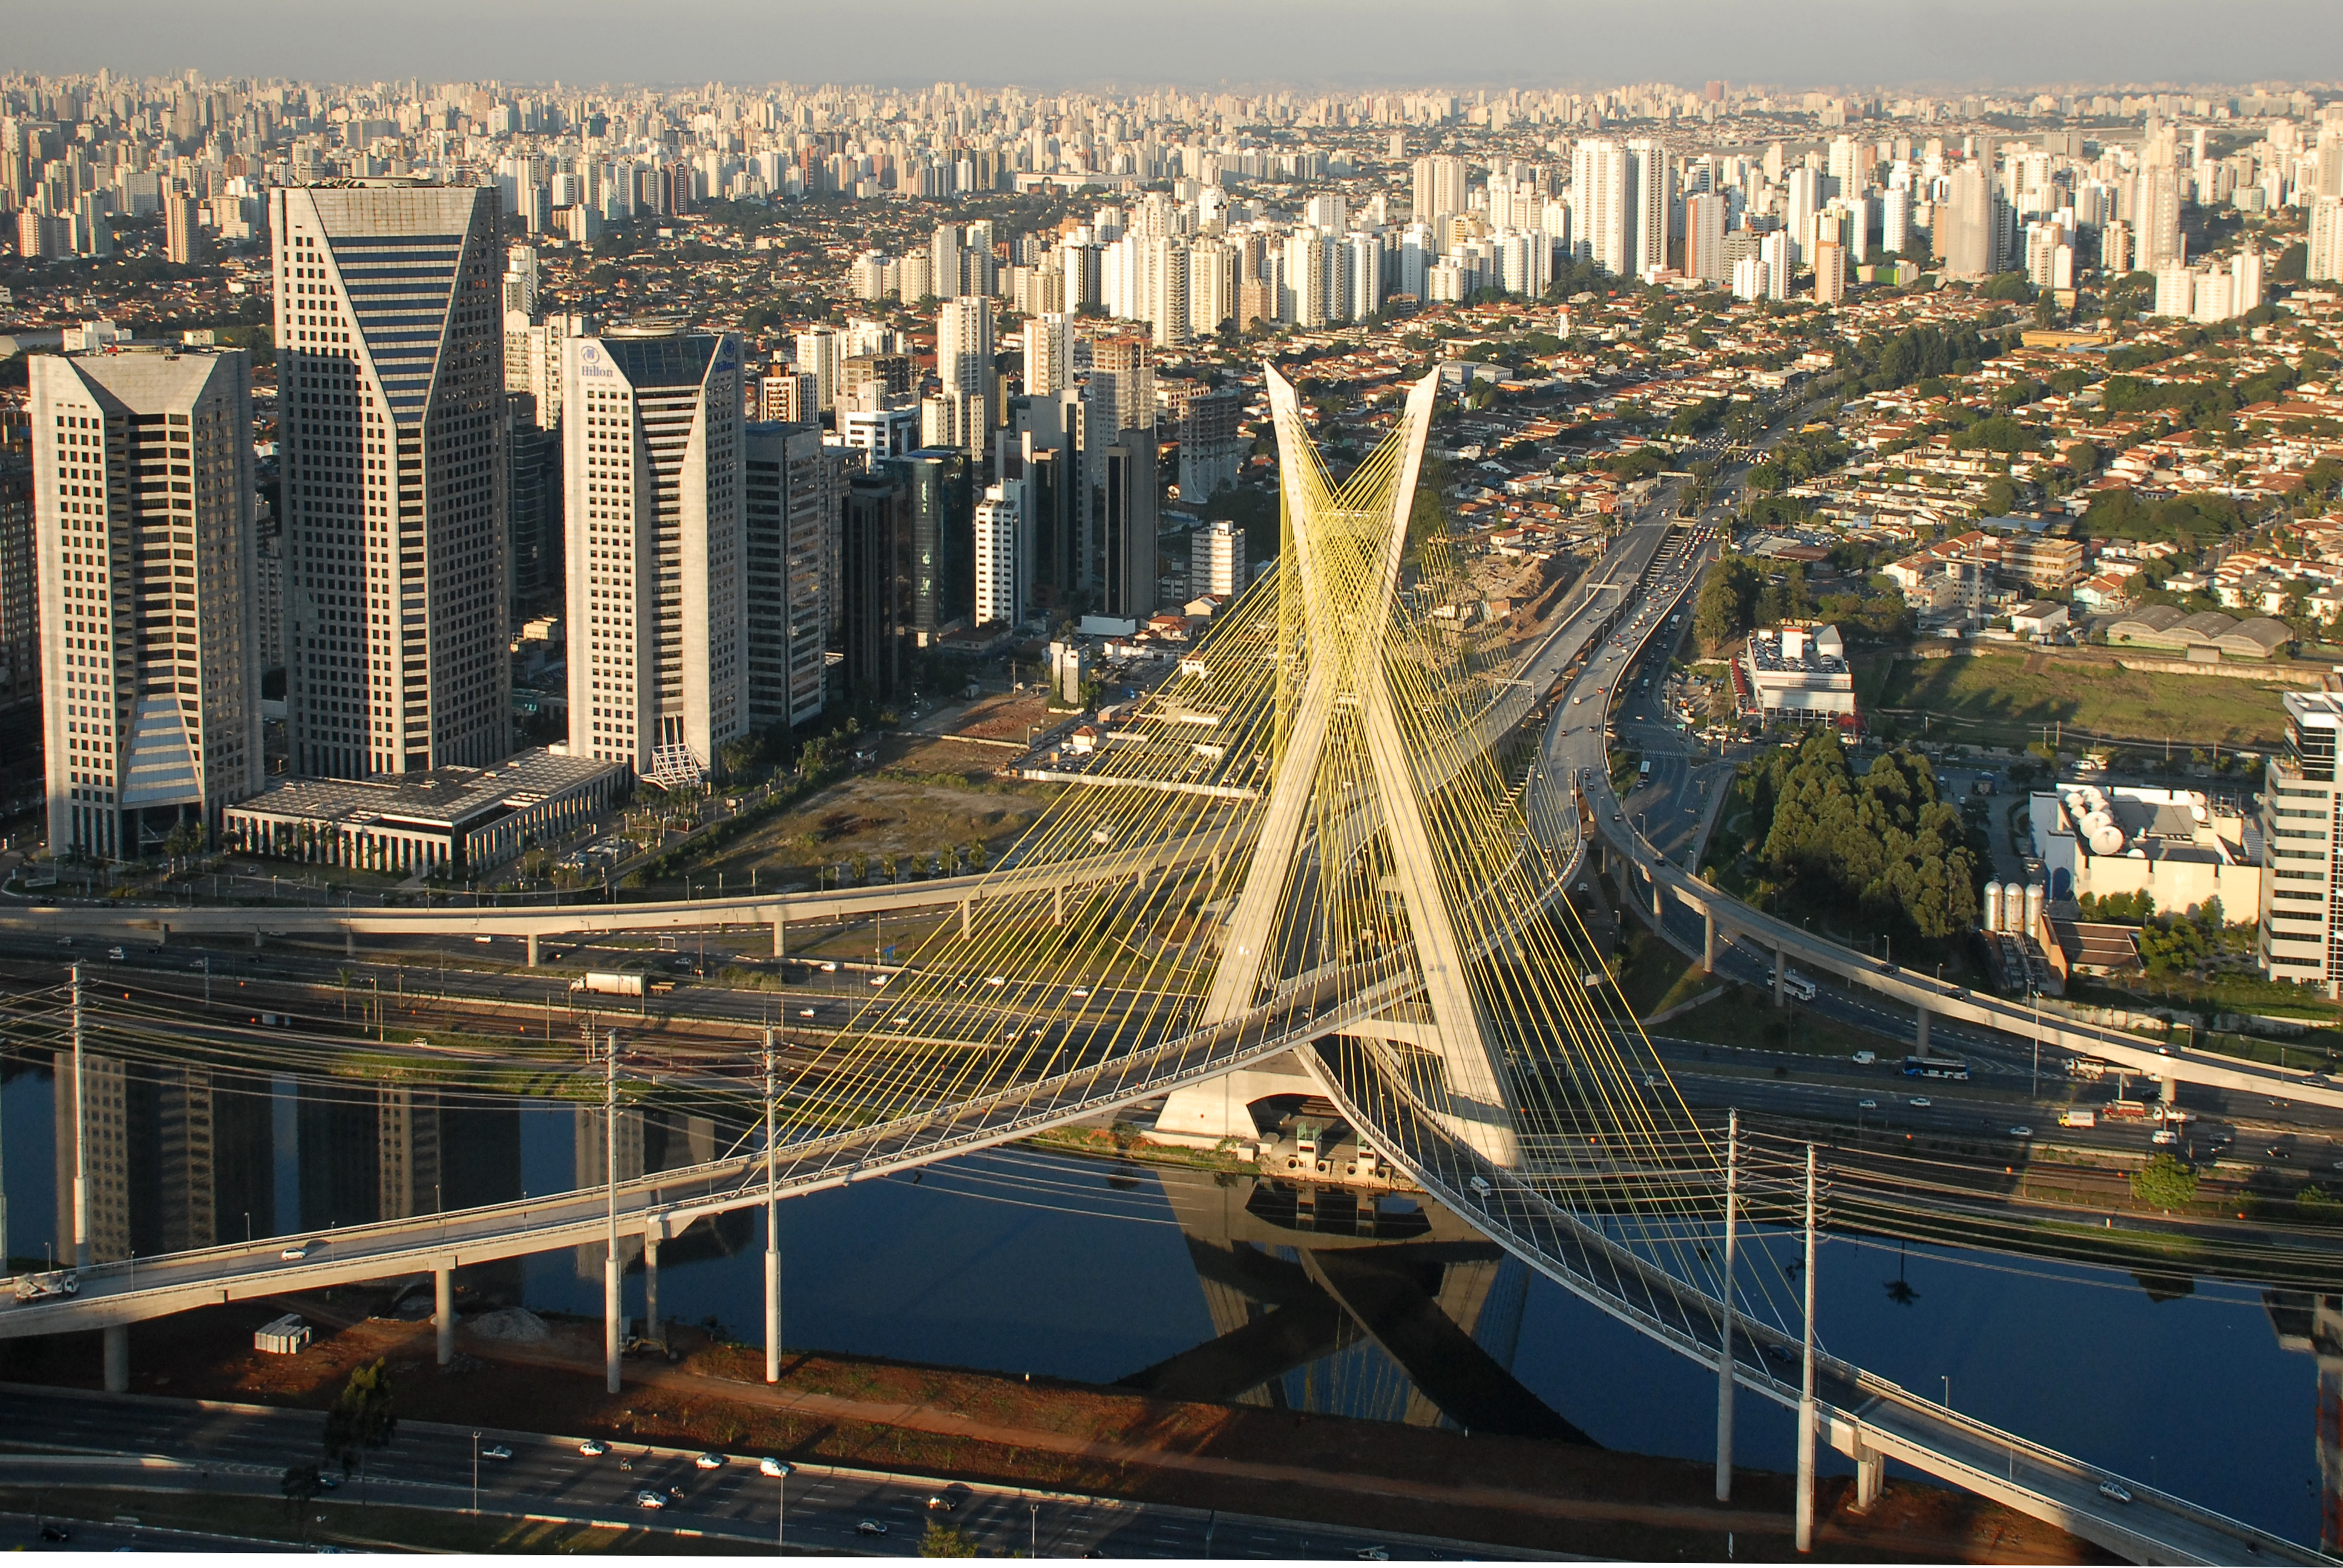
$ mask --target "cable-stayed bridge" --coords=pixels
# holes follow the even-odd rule
[[[195,1305],[344,1281],[431,1271],[439,1282],[442,1355],[452,1348],[451,1271],[466,1262],[605,1241],[610,1374],[617,1380],[617,1237],[656,1244],[702,1218],[928,1163],[1200,1085],[1288,1052],[1376,1151],[1526,1264],[1672,1351],[1719,1368],[1721,1382],[1790,1406],[1858,1465],[1858,1504],[1874,1500],[1890,1456],[2143,1561],[2318,1560],[2315,1553],[1969,1420],[1815,1351],[1807,1388],[1792,1379],[1812,1341],[1770,1273],[1725,1271],[1716,1245],[1728,1158],[1694,1124],[1633,1018],[1584,978],[1600,963],[1560,890],[1580,854],[1579,817],[1522,726],[1548,684],[1604,634],[1623,594],[1584,593],[1555,634],[1523,652],[1458,608],[1476,597],[1440,529],[1412,519],[1437,378],[1412,388],[1387,439],[1348,476],[1325,470],[1293,388],[1270,372],[1286,516],[1278,568],[1237,602],[1170,681],[1109,733],[1082,783],[1067,788],[997,869],[963,886],[836,895],[840,909],[956,901],[960,911],[823,1047],[704,1070],[709,1092],[731,1095],[747,1135],[724,1157],[624,1181],[616,1172],[618,1116],[645,1089],[601,1041],[607,1183],[512,1203],[340,1228],[306,1257],[236,1247],[82,1264],[77,1294],[0,1308],[0,1337],[120,1325]],[[561,930],[648,917],[643,905],[555,913]],[[768,1251],[769,1367],[779,1345],[778,1260]],[[1753,1170],[1777,1219],[1793,1195]],[[200,930],[228,913],[194,910],[165,918]],[[488,924],[549,918],[474,912]]]

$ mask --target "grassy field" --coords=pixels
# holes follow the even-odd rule
[[[2040,739],[2041,727],[2056,723],[2075,730],[2147,742],[2168,738],[2194,745],[2247,746],[2275,743],[2284,733],[2279,689],[2244,679],[2136,671],[2053,655],[1967,653],[1934,660],[1868,661],[1857,670],[1858,695],[1874,709],[1911,709],[1940,721],[1933,731],[1938,738],[1976,744],[2026,744]]]

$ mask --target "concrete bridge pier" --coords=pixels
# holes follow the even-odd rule
[[[1659,931],[1664,924],[1663,884],[1658,874],[1657,863],[1649,868],[1651,913],[1655,933]]]
[[[769,1241],[763,1261],[765,1297],[764,1328],[766,1363],[766,1382],[779,1382],[781,1346],[780,1258],[777,1240],[771,1235],[772,1210],[769,1203]]]
[[[960,934],[962,940],[968,940],[971,934],[971,916],[972,900],[963,899],[959,905]]]
[[[604,1272],[606,1392],[615,1393],[621,1391],[621,1345],[623,1321],[620,1311],[620,1262],[614,1239],[607,1248]]]
[[[437,1363],[443,1367],[451,1364],[455,1351],[455,1315],[453,1304],[453,1263],[451,1260],[437,1266],[434,1271],[435,1291],[435,1321],[437,1334]]]
[[[539,939],[537,933],[532,932],[526,935],[526,967],[534,968],[539,966]]]
[[[256,926],[252,932],[252,945],[256,950],[263,946],[262,931]]]
[[[1061,928],[1065,925],[1065,913],[1064,901],[1065,889],[1062,881],[1052,885],[1053,927]]]
[[[1884,1491],[1885,1471],[1885,1455],[1865,1444],[1858,1431],[1854,1442],[1852,1456],[1856,1467],[1855,1498],[1852,1506],[1855,1513],[1866,1513],[1877,1503]]]
[[[103,1386],[106,1392],[127,1392],[129,1385],[129,1363],[127,1325],[118,1324],[105,1328],[102,1333],[104,1367]]]
[[[655,1221],[646,1226],[643,1234],[643,1261],[645,1279],[645,1318],[644,1337],[663,1351],[666,1347],[663,1322],[659,1305],[659,1251],[662,1234],[662,1226]]]
[[[355,934],[354,930],[345,930],[346,956],[356,957]]]
[[[1703,904],[1702,909],[1704,926],[1703,968],[1704,974],[1713,975],[1715,971],[1716,937],[1716,922],[1713,906]]]
[[[1777,945],[1774,950],[1773,988],[1773,1000],[1775,1009],[1786,1008],[1786,993],[1785,981],[1786,967],[1785,950]]]
[[[786,959],[786,914],[777,914],[772,922],[772,957],[777,960]]]
[[[1916,1053],[1923,1056],[1927,1055],[1929,1050],[1929,1010],[1925,1007],[1920,1007],[1916,1013]]]

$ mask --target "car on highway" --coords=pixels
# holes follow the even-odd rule
[[[635,1494],[635,1505],[641,1509],[659,1510],[668,1507],[668,1498],[662,1493],[651,1489],[642,1489]]]
[[[2130,1503],[2133,1500],[2132,1493],[2123,1485],[2114,1480],[2105,1480],[2098,1484],[2097,1491],[2102,1497],[2119,1503]]]
[[[1917,1096],[1909,1100],[1907,1103],[1912,1109],[1926,1109],[1932,1107],[1932,1101],[1927,1096]]]
[[[855,1527],[857,1534],[865,1536],[882,1537],[889,1533],[889,1525],[883,1522],[873,1519],[866,1518],[860,1521]]]
[[[931,1513],[952,1513],[956,1505],[952,1499],[941,1493],[935,1493],[929,1496],[926,1501],[926,1509]]]
[[[802,1018],[811,1018],[816,1016],[815,1009],[811,1005],[799,1009],[799,1016]]]
[[[1873,1099],[1865,1099],[1858,1101],[1858,1109],[1867,1111],[1878,1109],[1877,1101]]]
[[[480,1457],[495,1461],[510,1461],[514,1455],[514,1451],[508,1445],[498,1442],[485,1445],[479,1450]]]
[[[726,1456],[719,1452],[711,1451],[702,1452],[696,1456],[693,1462],[695,1468],[705,1471],[710,1471],[722,1468],[727,1462]]]
[[[589,1457],[598,1457],[608,1453],[608,1446],[603,1441],[597,1439],[586,1439],[578,1445],[578,1452],[580,1455]]]
[[[2023,1124],[2016,1124],[2008,1128],[2007,1135],[2014,1138],[2029,1139],[2034,1135],[2032,1127]]]
[[[2151,1145],[2167,1147],[2176,1145],[2179,1142],[2179,1134],[2168,1128],[2159,1129],[2151,1135]]]
[[[760,1475],[777,1478],[785,1477],[793,1473],[793,1467],[787,1462],[771,1456],[765,1456],[759,1460],[759,1468]]]
[[[285,1261],[301,1261],[306,1259],[316,1250],[325,1245],[322,1240],[312,1239],[302,1241],[285,1247],[280,1251],[280,1260]]]
[[[1476,1174],[1468,1178],[1466,1185],[1476,1196],[1485,1201],[1493,1191],[1492,1185],[1483,1178]]]
[[[70,1296],[78,1293],[78,1275],[69,1271],[51,1271],[20,1276],[15,1283],[15,1299],[20,1302],[28,1302],[62,1295]]]

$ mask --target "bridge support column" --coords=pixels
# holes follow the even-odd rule
[[[1916,1030],[1916,1053],[1925,1057],[1929,1051],[1929,1024],[1930,1015],[1927,1008],[1922,1007],[1917,1010]]]
[[[659,1251],[662,1229],[655,1223],[646,1227],[643,1235],[643,1251],[645,1305],[644,1338],[663,1351],[666,1347],[663,1322],[659,1305]]]
[[[256,926],[252,932],[252,944],[256,950],[263,946],[262,932]]]
[[[972,900],[963,899],[959,905],[960,934],[963,941],[971,936],[971,918]]]
[[[345,934],[346,950],[346,956],[354,957],[356,952],[354,930],[346,929]]]
[[[1650,879],[1651,912],[1655,933],[1664,923],[1663,884],[1658,875],[1658,869],[1656,861],[1649,869]]]
[[[1052,886],[1053,926],[1062,928],[1065,924],[1065,890],[1063,882],[1060,882]]]
[[[606,1251],[604,1287],[606,1374],[606,1391],[613,1394],[621,1391],[621,1344],[623,1322],[620,1312],[620,1263],[614,1240]]]
[[[1852,1456],[1856,1466],[1855,1485],[1853,1512],[1866,1513],[1877,1503],[1884,1491],[1885,1456],[1864,1443],[1858,1428]]]
[[[535,968],[539,966],[539,940],[538,934],[532,932],[526,935],[526,967]]]
[[[1785,975],[1786,970],[1785,950],[1777,945],[1774,952],[1773,990],[1773,1002],[1776,1009],[1786,1008]]]
[[[1713,975],[1715,970],[1716,924],[1713,907],[1703,905],[1704,929],[1703,968],[1704,974]]]
[[[129,1386],[129,1364],[127,1324],[106,1327],[103,1332],[104,1388],[108,1392],[126,1392]]]
[[[455,1314],[453,1303],[453,1261],[435,1267],[435,1320],[437,1333],[437,1363],[444,1367],[452,1363],[455,1349]]]
[[[772,957],[777,960],[786,959],[786,915],[777,914],[772,922]]]

